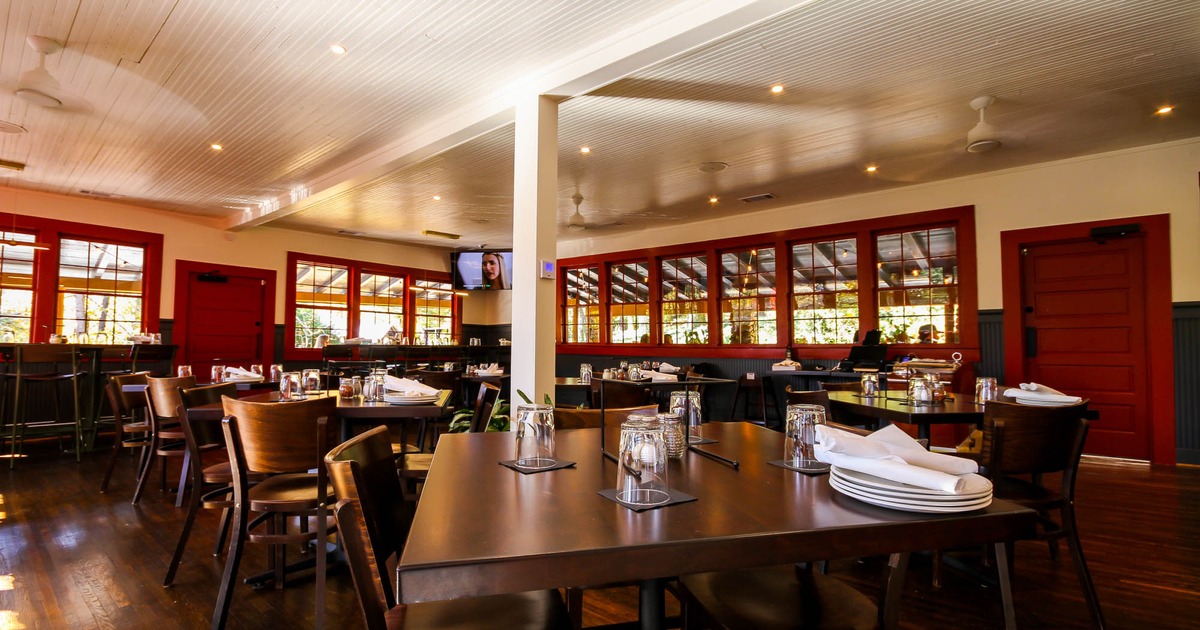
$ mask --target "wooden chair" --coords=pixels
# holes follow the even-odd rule
[[[811,404],[820,405],[825,408],[827,421],[840,423],[844,425],[867,427],[873,430],[878,427],[878,421],[874,418],[863,415],[841,413],[835,414],[829,399],[829,390],[803,391],[792,391],[789,385],[785,390],[788,405],[795,404]],[[859,383],[854,383],[854,390],[858,391]]]
[[[181,507],[187,479],[188,454],[183,431],[179,428],[178,413],[180,401],[178,389],[194,387],[196,384],[194,375],[185,377],[148,377],[145,394],[152,435],[150,453],[139,473],[138,483],[132,501],[135,505],[139,502],[153,467],[155,459],[161,460],[160,487],[165,492],[168,459],[180,458],[182,462],[179,482],[176,498],[176,507]]]
[[[385,427],[377,427],[336,447],[324,457],[338,502],[335,511],[362,614],[368,630],[397,630],[403,628],[453,628],[460,627],[510,629],[533,628],[569,628],[570,624],[561,598],[554,590],[408,605],[397,604],[399,598],[392,588],[395,575],[389,567],[402,551],[410,519],[409,505],[404,501],[392,458],[389,435]]]
[[[553,411],[556,430],[587,428],[599,428],[601,419],[600,409],[594,409],[570,407],[555,407]],[[645,406],[618,408],[605,408],[605,421],[607,426],[617,426],[631,415],[654,414],[658,412],[658,405],[643,405]]]
[[[1095,628],[1104,628],[1105,621],[1079,540],[1074,508],[1076,475],[1089,427],[1085,416],[1087,403],[1063,407],[1037,407],[991,401],[985,406],[981,458],[983,474],[994,482],[993,496],[1037,510],[1042,527],[1039,538],[1049,541],[1052,558],[1057,556],[1057,538],[1066,538]],[[1042,484],[1042,475],[1061,473],[1061,483],[1057,489]],[[1049,517],[1052,510],[1060,511],[1061,524]]]
[[[336,434],[337,424],[327,422],[336,410],[336,397],[321,397],[299,402],[279,403],[255,403],[225,397],[223,427],[232,470],[233,502],[232,536],[212,621],[213,629],[223,628],[228,619],[230,601],[245,542],[274,546],[271,564],[275,589],[282,589],[287,568],[285,552],[287,544],[308,545],[315,542],[316,590],[316,622],[319,627],[324,621],[326,568],[326,540],[329,533],[336,531],[336,524],[330,521],[328,484],[322,458]],[[268,477],[251,487],[254,472]],[[298,519],[300,526],[297,530],[290,529],[292,519]],[[316,520],[316,531],[308,529],[309,520]],[[259,515],[250,521],[251,511]]]
[[[415,375],[423,384],[442,390],[448,390],[452,392],[451,404],[455,406],[462,406],[464,402],[462,391],[462,370],[455,370],[451,371],[420,369]]]
[[[232,515],[232,471],[221,430],[216,423],[206,422],[193,423],[188,419],[187,410],[193,407],[220,402],[223,396],[237,397],[237,388],[235,383],[221,383],[211,385],[181,389],[179,393],[181,404],[177,414],[184,437],[190,463],[188,470],[192,488],[186,517],[164,581],[163,586],[171,586],[174,578],[197,514],[200,508],[223,510],[220,529],[212,554],[218,556],[224,544]],[[207,466],[203,464],[204,453],[220,450],[221,459]]]
[[[419,499],[421,487],[427,477],[434,455],[430,453],[409,453],[395,459],[402,485],[404,498],[415,505]],[[490,383],[481,383],[469,429],[471,433],[485,432],[495,404],[499,396],[500,388]]]
[[[651,402],[649,396],[649,389],[630,382],[616,381],[605,381],[603,385],[603,402],[605,407],[621,408],[642,406]],[[600,406],[600,381],[596,378],[593,382],[593,397],[596,401],[595,408]]]
[[[141,449],[137,470],[140,472],[145,464],[145,458],[150,457],[150,448],[152,436],[151,422],[146,418],[137,419],[134,413],[146,411],[147,401],[144,392],[128,393],[123,391],[123,385],[146,385],[149,372],[111,376],[105,389],[114,418],[114,433],[113,448],[100,485],[100,492],[105,493],[122,450],[134,448]]]

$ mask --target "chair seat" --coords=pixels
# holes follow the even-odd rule
[[[202,470],[203,480],[205,484],[214,484],[231,483],[233,479],[231,466],[229,462],[220,462],[207,466]],[[248,479],[252,482],[260,482],[267,479],[271,476],[261,473],[248,473]]]
[[[433,602],[411,605],[398,605],[387,611],[385,618],[388,630],[431,630],[468,628],[479,629],[494,628],[498,630],[570,628],[570,621],[561,598],[556,591],[536,591],[511,595],[499,595],[441,602]]]
[[[823,630],[844,629],[869,629],[877,627],[877,606],[867,596],[834,578],[816,574],[806,575],[802,583],[793,564],[769,567],[688,575],[679,579],[689,606],[688,615],[693,615],[692,604],[698,604],[704,611],[696,611],[718,628],[754,628],[763,630],[780,629],[819,628]]]
[[[402,476],[423,476],[427,474],[433,461],[433,454],[425,453],[417,453],[404,456],[400,472]]]
[[[272,476],[249,488],[249,509],[256,512],[263,511],[278,511],[311,509],[317,507],[317,476],[305,473],[285,474]],[[326,496],[332,496],[327,487]]]
[[[392,445],[392,452],[394,456],[413,454],[418,454],[422,452],[421,448],[416,445],[406,443],[402,444],[393,442]]]
[[[123,423],[120,429],[122,433],[145,433],[151,431],[152,428],[148,422],[132,422],[128,423]]]

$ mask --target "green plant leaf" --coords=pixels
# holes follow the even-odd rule
[[[517,393],[524,402],[528,404],[533,404],[532,401],[522,390],[518,389]]]
[[[549,406],[553,406],[553,402],[549,394],[544,394],[544,404],[548,405]]]

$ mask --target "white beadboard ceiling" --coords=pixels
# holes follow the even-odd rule
[[[605,0],[293,0],[274,4],[225,0],[8,0],[4,14],[0,67],[0,120],[23,125],[27,134],[0,133],[0,159],[27,163],[24,173],[0,172],[9,186],[73,195],[111,196],[127,203],[192,215],[235,230],[265,225],[442,246],[449,242],[421,236],[425,228],[461,234],[463,246],[511,243],[513,130],[509,95],[519,85],[541,86],[569,98],[560,105],[559,238],[700,219],[1130,147],[1200,136],[1200,3],[1195,0],[872,0],[726,0]],[[38,64],[25,39],[31,33],[59,39],[66,49],[47,58],[46,68],[62,85],[63,108],[43,109],[13,96],[20,74]],[[986,118],[1004,134],[1001,149],[978,155],[965,152],[966,134],[978,120],[970,99],[983,94],[996,96]],[[588,232],[567,231],[575,191],[581,193]],[[738,197],[771,192],[773,200],[745,205]],[[727,163],[721,172],[700,172],[704,162]],[[1177,107],[1168,117],[1153,114],[1164,103]],[[334,42],[349,48],[344,56],[328,52]]]

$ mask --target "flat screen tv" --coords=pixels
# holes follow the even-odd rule
[[[512,251],[488,250],[490,251],[468,251],[452,253],[451,259],[454,288],[464,290],[504,290],[511,289],[512,267]]]

